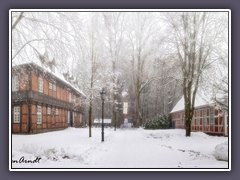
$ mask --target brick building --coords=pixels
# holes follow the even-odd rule
[[[199,131],[204,132],[210,134],[220,135],[224,135],[227,136],[228,134],[228,113],[222,110],[221,107],[215,105],[215,103],[208,101],[204,98],[203,98],[199,95],[196,96],[194,114],[191,126],[191,130],[194,132],[195,131]],[[185,123],[184,98],[182,97],[174,107],[172,111],[170,112],[172,120],[173,126],[173,127],[178,128],[185,128]]]
[[[11,98],[12,96],[11,111],[11,125],[12,133],[36,133],[54,130],[61,129],[71,126],[76,127],[80,127],[82,122],[83,106],[83,100],[85,99],[85,95],[72,84],[68,81],[66,75],[65,77],[56,70],[54,65],[50,66],[44,63],[32,63],[19,64],[12,67],[12,91]]]

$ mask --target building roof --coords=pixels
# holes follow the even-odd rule
[[[61,81],[72,88],[73,89],[80,94],[85,97],[87,96],[80,90],[71,83],[64,78],[63,74],[58,71],[56,67],[54,72],[50,69],[51,68],[47,66],[44,64],[40,62],[42,61],[38,60],[32,61],[27,60],[25,61],[14,61],[12,64],[12,66],[13,68],[21,65],[34,65],[40,69],[41,69],[46,72],[50,74],[57,79]]]
[[[205,106],[213,104],[213,102],[211,98],[207,96],[200,92],[199,92],[196,94],[195,103],[194,107],[198,107]],[[184,97],[182,96],[183,97],[179,100],[170,113],[176,112],[184,110]]]

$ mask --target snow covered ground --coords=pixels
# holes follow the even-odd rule
[[[185,137],[185,131],[180,129],[164,130],[125,129],[118,129],[115,131],[110,128],[105,128],[105,141],[101,143],[101,128],[92,128],[92,138],[88,138],[88,128],[68,128],[64,130],[39,134],[33,135],[12,135],[12,160],[16,160],[12,165],[13,168],[228,168],[228,162],[224,161],[218,161],[214,156],[215,146],[225,142],[229,139],[225,137],[209,136],[200,132],[192,133],[192,137]],[[40,156],[39,163],[16,163],[23,155],[25,160],[33,160]]]

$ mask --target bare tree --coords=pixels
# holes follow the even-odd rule
[[[105,27],[107,31],[107,35],[106,38],[107,44],[106,46],[109,51],[111,64],[112,64],[112,81],[113,85],[112,94],[112,120],[114,123],[115,130],[116,130],[117,122],[117,111],[116,113],[117,107],[117,101],[119,81],[119,75],[117,72],[119,64],[118,64],[123,43],[124,29],[124,16],[122,12],[114,12],[116,13],[108,12],[104,12],[103,15]]]
[[[90,86],[88,91],[89,93],[89,102],[88,119],[89,133],[89,137],[93,136],[91,131],[93,118],[93,116],[92,118],[93,110],[93,101],[96,97],[95,96],[99,93],[94,91],[96,91],[94,85],[95,87],[95,83],[97,80],[97,72],[99,69],[100,64],[99,63],[99,50],[98,43],[97,43],[99,40],[99,34],[97,30],[98,22],[97,14],[92,14],[90,17],[89,21],[90,21],[89,27],[89,31],[88,36],[89,37],[87,42],[88,42],[89,55],[87,57],[89,58],[90,62]]]
[[[174,33],[174,41],[179,64],[181,68],[182,74],[182,84],[185,106],[185,120],[186,136],[191,136],[191,122],[193,117],[195,98],[204,69],[208,66],[210,60],[210,56],[213,49],[213,44],[215,40],[218,33],[217,29],[214,28],[211,23],[214,23],[214,20],[209,13],[205,12],[185,12],[181,13],[177,13],[174,17],[170,15],[168,19],[171,24],[171,27]]]
[[[156,25],[153,18],[148,14],[142,13],[137,13],[133,15],[132,29],[130,29],[129,37],[131,46],[131,62],[132,76],[134,88],[135,100],[136,121],[136,126],[142,126],[143,124],[143,119],[141,111],[141,93],[143,89],[146,85],[152,81],[151,79],[147,80],[148,78],[146,69],[146,61],[149,60],[150,55],[153,53],[151,48],[152,48],[151,44],[153,35],[154,35],[154,24],[156,27]]]
[[[16,18],[14,22],[11,23],[13,23],[12,26],[12,30],[14,30],[19,22],[20,22],[23,17],[24,12],[20,12],[20,14],[15,16],[17,17]]]

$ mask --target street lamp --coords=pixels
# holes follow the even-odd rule
[[[102,143],[104,140],[104,103],[106,92],[104,88],[103,87],[101,93],[100,91],[102,103]]]

